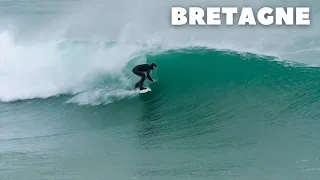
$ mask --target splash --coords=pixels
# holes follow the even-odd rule
[[[5,102],[10,101],[37,98],[46,98],[63,94],[77,94],[91,89],[95,87],[107,77],[113,77],[113,79],[123,79],[127,75],[123,73],[123,69],[129,61],[134,58],[139,50],[137,46],[123,45],[112,45],[101,42],[61,41],[51,41],[44,43],[17,44],[9,33],[2,33],[0,36],[1,47],[0,60],[0,87],[0,100]],[[118,82],[122,88],[126,87],[126,81],[123,80]]]

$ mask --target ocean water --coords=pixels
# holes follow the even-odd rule
[[[44,180],[48,179],[69,180],[126,180],[131,179],[154,180],[213,180],[317,180],[320,176],[320,68],[320,25],[318,20],[320,5],[319,1],[273,1],[242,0],[206,1],[146,1],[58,0],[54,1],[42,0],[0,0],[0,180]],[[233,26],[209,27],[197,26],[171,27],[170,22],[170,6],[250,6],[256,9],[265,6],[275,7],[284,6],[311,6],[311,26],[299,27],[253,26],[241,27]],[[159,68],[150,74],[157,82],[144,81],[153,91],[139,95],[131,86],[140,79],[130,72],[136,64],[156,62]]]

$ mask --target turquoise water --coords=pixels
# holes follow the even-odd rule
[[[213,28],[189,27],[174,28],[167,25],[167,9],[173,2],[164,1],[162,5],[147,1],[132,4],[127,1],[112,2],[102,1],[0,1],[1,16],[0,21],[0,142],[0,180],[41,179],[120,179],[163,179],[170,180],[183,179],[202,180],[221,179],[316,180],[320,174],[319,139],[320,96],[319,42],[319,25],[315,19],[311,27],[294,28],[267,27],[229,28],[225,27]],[[132,89],[132,85],[139,79],[130,73],[135,64],[156,62],[159,68],[150,75],[156,79],[156,83],[145,82],[153,91],[140,95]],[[245,1],[238,2],[224,1],[225,5],[251,3],[254,7],[270,5],[277,6],[290,3],[279,2]],[[319,2],[308,1],[304,3],[293,3],[290,5],[312,5],[312,16],[316,16]],[[127,10],[125,14],[120,14],[120,9]],[[187,5],[193,2],[183,2]]]

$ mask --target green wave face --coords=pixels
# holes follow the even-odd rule
[[[220,117],[225,120],[232,117],[236,118],[245,114],[246,117],[259,117],[260,119],[269,121],[278,116],[285,119],[290,117],[296,114],[295,118],[306,118],[306,114],[310,111],[319,100],[320,94],[319,82],[320,72],[318,68],[309,67],[276,61],[273,57],[263,57],[251,54],[239,54],[231,52],[202,49],[185,49],[183,50],[166,52],[161,54],[150,56],[147,59],[148,63],[156,62],[158,69],[152,75],[159,81],[150,85],[152,92],[146,94],[141,97],[151,111],[154,107],[154,113],[162,114],[170,118],[177,118],[182,116],[193,121],[202,117]],[[228,116],[221,115],[228,112]],[[310,117],[315,113],[310,112]]]

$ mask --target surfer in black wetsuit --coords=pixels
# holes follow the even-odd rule
[[[149,80],[153,82],[155,82],[155,80],[153,80],[150,76],[150,70],[153,70],[158,66],[154,63],[150,64],[152,65],[144,64],[138,65],[133,68],[132,72],[137,75],[141,77],[141,80],[135,84],[136,89],[137,88],[140,87],[140,90],[146,89],[147,88],[143,87],[143,83],[146,77],[146,74],[145,76],[144,72],[147,72],[147,76]]]

